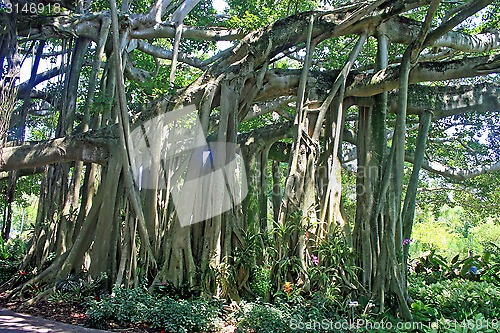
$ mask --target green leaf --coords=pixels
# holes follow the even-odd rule
[[[465,277],[466,275],[470,270],[475,263],[475,258],[471,257],[471,258],[466,259],[463,264],[462,268],[460,272],[460,276]]]

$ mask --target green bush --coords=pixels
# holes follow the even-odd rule
[[[276,306],[266,303],[255,302],[251,303],[241,302],[239,311],[235,314],[234,318],[237,323],[237,332],[274,333],[286,333],[291,332],[290,324],[292,317],[292,310],[283,304]]]
[[[409,289],[409,293],[415,301],[413,308],[415,316],[423,320],[441,317],[459,320],[469,319],[476,315],[480,314],[487,318],[498,318],[500,315],[500,288],[491,283],[485,282],[480,282],[457,279],[449,280],[444,280],[427,285],[424,279],[419,278],[410,280]]]
[[[1,284],[7,281],[18,272],[19,263],[6,260],[0,260],[0,284]]]
[[[271,273],[271,269],[267,268],[268,267],[258,266],[254,271],[250,280],[250,287],[253,293],[260,298],[264,299],[266,295],[271,288],[271,279],[270,277]]]
[[[412,269],[416,276],[424,279],[428,284],[435,283],[442,280],[453,279],[465,279],[475,281],[482,281],[494,283],[495,285],[500,286],[500,256],[485,251],[482,255],[471,255],[461,259],[459,254],[456,255],[449,261],[444,257],[431,250],[426,254],[412,260]]]
[[[26,243],[21,237],[11,238],[6,243],[0,235],[0,260],[17,261],[21,261],[25,255],[26,249]]]
[[[18,237],[9,239],[6,243],[0,236],[0,285],[18,274],[18,270],[21,262],[25,254],[26,250],[26,242],[22,239]]]
[[[300,332],[303,328],[312,333],[329,332],[327,325],[315,325],[315,324],[340,322],[348,320],[348,314],[342,306],[332,298],[326,297],[320,293],[316,293],[307,299],[297,296],[289,300],[279,298],[272,304],[261,302],[241,302],[239,310],[232,314],[231,321],[235,322],[237,328],[237,332],[250,333],[279,333]]]
[[[99,300],[91,299],[87,300],[87,324],[93,327],[102,328],[111,322],[115,322],[123,326],[145,324],[153,328],[161,328],[173,332],[208,332],[216,330],[221,324],[222,302],[215,300],[204,300],[200,299],[176,301],[167,296],[158,297],[150,294],[145,290],[138,288],[129,290],[116,287],[112,295],[105,295]]]

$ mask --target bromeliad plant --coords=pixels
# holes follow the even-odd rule
[[[271,276],[274,293],[275,295],[281,292],[283,285],[287,282],[294,282],[298,287],[302,287],[308,278],[303,253],[298,253],[298,248],[299,240],[306,236],[307,230],[306,224],[303,219],[301,211],[297,211],[283,224],[276,223],[272,233],[274,240],[274,246],[270,250],[270,259],[273,264]]]
[[[106,289],[106,282],[107,276],[105,272],[95,278],[93,278],[89,275],[82,273],[78,275],[71,275],[66,279],[56,283],[56,291],[50,296],[49,300],[55,302],[81,302],[88,298],[99,299]]]
[[[275,263],[272,268],[271,275],[272,289],[275,297],[283,297],[290,301],[299,295],[307,297],[319,292],[332,299],[343,299],[351,291],[356,288],[351,281],[356,281],[356,271],[353,261],[353,251],[339,228],[334,228],[330,232],[328,237],[317,238],[314,231],[319,229],[317,225],[313,225],[298,212],[293,218],[284,225],[277,225],[273,230],[275,245],[270,253],[270,260]],[[305,248],[299,250],[300,244],[300,239],[304,240]]]
[[[319,291],[330,297],[339,297],[345,295],[355,288],[351,281],[355,281],[356,277],[356,269],[352,262],[353,256],[352,248],[349,247],[342,233],[338,229],[333,231],[331,236],[312,246],[308,269],[308,273],[311,281],[311,292]]]
[[[157,284],[154,290],[155,294],[159,296],[166,296],[170,297],[176,300],[193,298],[191,297],[195,296],[199,296],[199,288],[190,286],[189,284],[183,284],[177,287],[172,282],[168,281],[164,281]]]

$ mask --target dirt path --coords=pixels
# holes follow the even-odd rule
[[[28,315],[16,313],[5,309],[0,308],[0,332],[24,333],[26,332],[49,333],[104,333],[109,331],[90,329],[78,326],[75,326]]]

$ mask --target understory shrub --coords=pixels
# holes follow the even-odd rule
[[[345,322],[348,320],[347,313],[343,307],[333,299],[322,295],[318,293],[307,299],[297,295],[294,299],[285,300],[280,298],[276,299],[274,304],[265,303],[260,301],[254,302],[241,302],[239,310],[232,314],[230,320],[236,324],[238,333],[281,333],[300,332],[306,330],[311,333],[328,332],[335,331],[329,329],[329,325],[333,328],[333,323],[338,322]]]
[[[209,300],[199,299],[176,300],[167,295],[151,295],[144,289],[139,288],[130,290],[116,288],[112,295],[103,295],[100,300],[91,298],[87,299],[87,322],[92,327],[104,328],[110,323],[115,323],[123,327],[142,325],[157,329],[163,329],[167,332],[214,332],[220,330],[225,320],[237,327],[236,333],[276,333],[309,332],[313,333],[349,331],[362,332],[423,332],[418,329],[396,330],[400,320],[388,314],[374,317],[363,312],[364,306],[352,310],[348,306],[347,301],[317,293],[307,298],[298,294],[290,297],[277,296],[272,304],[259,300],[254,302],[242,301],[234,312],[226,315],[222,301],[214,299]],[[452,325],[463,325],[464,321],[474,320],[477,329],[477,321],[485,322],[489,319],[500,317],[500,288],[491,283],[456,279],[439,281],[434,283],[426,282],[423,278],[412,275],[409,282],[409,292],[413,300],[412,311],[415,321],[438,325],[439,329],[434,332],[449,332],[448,328]],[[392,322],[391,329],[373,329],[369,327],[349,327],[352,319],[356,322],[362,319],[369,323]]]
[[[0,284],[1,284],[7,281],[13,276],[15,275],[18,270],[19,264],[18,262],[14,262],[6,260],[0,260]]]
[[[87,300],[87,317],[88,325],[97,328],[104,328],[109,322],[115,322],[123,326],[145,324],[153,328],[161,328],[175,333],[194,332],[209,332],[217,330],[222,324],[221,316],[223,311],[222,302],[214,299],[208,300],[198,299],[177,301],[167,296],[158,297],[150,294],[145,290],[140,288],[130,289],[115,288],[111,295],[102,296],[100,300],[91,299]]]
[[[240,304],[240,308],[234,315],[234,320],[236,323],[238,333],[244,332],[267,333],[286,333],[291,332],[290,326],[290,322],[292,318],[292,312],[290,308],[282,304],[281,306],[275,306],[267,303],[255,302],[243,302]]]
[[[417,276],[421,277],[429,283],[434,283],[446,279],[465,279],[473,281],[484,281],[493,283],[500,287],[500,257],[496,254],[489,252],[485,252],[480,255],[471,255],[462,259],[458,254],[449,261],[444,257],[432,250],[425,254],[412,260],[412,270]]]
[[[271,273],[271,269],[266,267],[261,266],[256,268],[251,277],[250,282],[250,287],[253,293],[257,296],[263,299],[265,298],[267,293],[270,291],[272,286],[270,277]]]
[[[0,236],[0,285],[15,276],[20,274],[18,270],[22,259],[23,259],[26,249],[26,245],[24,240],[18,237],[9,239],[6,243]]]
[[[458,279],[448,280],[443,280],[429,284],[423,279],[419,278],[412,278],[409,284],[409,294],[414,300],[413,308],[415,317],[421,320],[432,320],[439,317],[460,320],[469,319],[480,314],[486,318],[498,318],[500,315],[500,287],[488,282],[481,282]]]
[[[0,237],[0,259],[15,262],[20,262],[23,258],[26,252],[27,244],[26,246],[26,241],[19,237],[11,238],[6,242]]]

